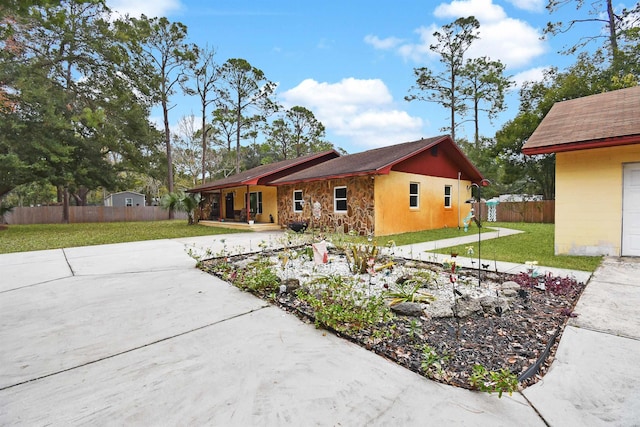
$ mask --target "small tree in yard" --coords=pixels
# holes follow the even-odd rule
[[[194,217],[194,213],[200,201],[200,195],[191,195],[180,191],[180,192],[169,193],[162,197],[160,204],[161,207],[170,211],[186,212],[188,216],[188,224],[191,225],[195,224]]]

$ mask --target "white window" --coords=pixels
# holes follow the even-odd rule
[[[409,191],[409,207],[412,208],[418,208],[419,206],[419,183],[414,182],[410,182]]]
[[[451,192],[452,186],[450,185],[445,185],[444,188],[444,207],[446,208],[450,208],[452,207],[451,196]]]
[[[262,206],[262,192],[250,192],[250,211],[254,214],[261,214],[263,213]]]
[[[131,198],[125,198],[125,206],[133,206],[133,199]]]
[[[334,187],[334,212],[347,212],[347,189],[346,185],[341,187]]]
[[[296,212],[302,212],[303,210],[303,205],[304,203],[303,198],[303,194],[302,190],[294,190],[293,195],[293,211]]]

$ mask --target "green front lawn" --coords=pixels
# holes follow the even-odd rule
[[[603,257],[572,256],[564,255],[558,256],[554,255],[554,224],[526,223],[484,223],[482,228],[499,227],[521,230],[525,233],[488,240],[481,243],[481,258],[487,260],[494,260],[518,263],[524,263],[528,261],[537,261],[539,265],[544,266],[586,271],[595,271]],[[458,252],[462,256],[466,256],[468,246],[473,246],[474,257],[477,257],[478,245],[477,240],[475,243],[457,246],[452,248],[440,249],[433,252],[444,253]],[[477,227],[469,229],[469,233],[477,233]]]
[[[92,223],[56,224],[12,225],[0,232],[0,253],[18,252],[106,244],[137,241],[234,233],[242,231],[229,229],[199,225],[188,225],[186,220],[167,221]]]
[[[469,231],[465,232],[463,228],[446,228],[405,233],[380,237],[376,238],[377,242],[380,246],[385,246],[389,241],[393,241],[396,246],[408,245],[411,244],[445,239],[457,237],[467,236],[471,234],[477,234],[477,228],[475,224],[469,225]],[[483,227],[481,232],[493,231],[484,227]]]
[[[235,230],[197,225],[188,226],[185,220],[172,221],[64,224],[22,225],[12,225],[6,230],[0,232],[0,253],[17,252],[114,243],[159,239],[223,234],[239,232]],[[541,266],[545,266],[587,271],[594,271],[601,262],[602,257],[567,256],[554,256],[554,224],[506,223],[485,223],[482,232],[492,231],[491,226],[517,229],[525,232],[520,234],[482,242],[481,253],[483,259],[522,263],[529,261],[537,261]],[[377,245],[384,246],[393,240],[397,246],[462,236],[477,235],[477,227],[472,224],[468,232],[457,228],[448,228],[380,237],[375,239]],[[474,256],[477,257],[478,241],[451,248],[442,248],[434,252],[445,253],[456,252],[463,256],[467,253],[467,246],[473,246]]]

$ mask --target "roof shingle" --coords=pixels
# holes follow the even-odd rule
[[[379,148],[336,158],[273,181],[272,184],[279,185],[308,181],[312,181],[352,176],[367,175],[379,173],[388,173],[393,166],[407,159],[442,143],[450,143],[451,149],[459,155],[458,161],[464,163],[467,170],[477,179],[482,179],[481,175],[460,150],[453,143],[448,135],[440,136]]]
[[[522,151],[526,154],[540,154],[596,147],[605,145],[610,146],[640,142],[635,136],[640,137],[640,85],[630,88],[622,89],[556,103],[551,109],[525,144]]]
[[[287,174],[287,170],[298,171],[297,167],[307,164],[312,165],[319,161],[324,161],[340,155],[334,150],[329,150],[318,153],[314,153],[296,158],[259,166],[219,180],[202,184],[188,190],[188,192],[197,192],[246,185],[258,184],[261,180],[267,180],[272,177],[274,179],[279,178]]]

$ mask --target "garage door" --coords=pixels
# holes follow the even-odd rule
[[[640,256],[640,163],[624,164],[623,187],[623,223],[622,256]]]

